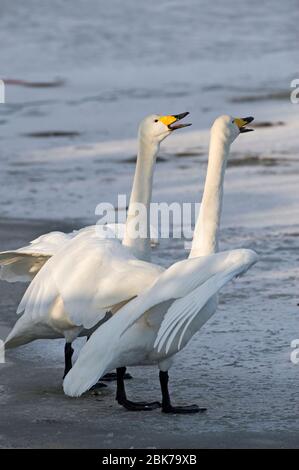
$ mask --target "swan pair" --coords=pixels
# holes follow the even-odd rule
[[[146,207],[145,217],[148,218],[152,192],[153,174],[160,143],[175,130],[191,125],[178,122],[190,113],[185,112],[177,115],[149,115],[139,125],[138,140],[139,145],[135,172],[123,242],[122,244],[116,239],[101,240],[95,226],[87,227],[70,234],[54,232],[42,236],[32,242],[29,246],[13,251],[0,253],[1,278],[11,282],[20,281],[32,281],[18,308],[17,313],[23,313],[8,336],[5,343],[5,348],[13,348],[38,339],[65,338],[65,376],[72,366],[72,342],[79,336],[88,336],[103,320],[108,310],[114,312],[125,302],[137,295],[153,282],[161,271],[160,267],[136,260],[150,260],[150,234],[148,229],[146,238],[132,238],[128,228],[135,215],[134,210],[136,203],[141,203]],[[114,235],[108,229],[107,237]]]
[[[129,410],[149,410],[161,405],[157,402],[149,403],[137,403],[127,400],[124,383],[125,366],[158,364],[162,396],[162,411],[168,413],[191,413],[205,410],[196,406],[175,407],[171,404],[168,388],[168,371],[175,355],[216,311],[218,301],[217,293],[231,279],[246,272],[257,260],[257,254],[250,250],[235,250],[217,253],[225,168],[231,144],[239,134],[251,130],[245,127],[253,118],[235,119],[229,116],[220,116],[212,126],[207,176],[202,203],[189,258],[173,265],[166,270],[159,266],[139,259],[147,259],[149,250],[149,238],[134,240],[126,232],[123,244],[111,239],[99,239],[94,228],[83,229],[44,264],[31,283],[22,300],[18,311],[24,313],[7,339],[7,346],[22,344],[38,337],[55,337],[64,335],[68,346],[79,335],[96,330],[82,349],[75,365],[71,370],[71,350],[66,351],[66,376],[64,380],[64,390],[67,395],[78,396],[91,387],[106,372],[117,368],[117,401]],[[148,171],[149,159],[143,167],[138,156],[131,200],[141,202],[149,208],[153,172]],[[158,148],[156,132],[149,141],[140,130],[139,142],[148,149],[145,153],[148,157],[156,154]],[[167,126],[169,130],[159,135],[159,142],[168,135],[173,127],[169,120],[176,118],[156,117],[152,123],[161,127],[161,123]],[[144,167],[143,180],[138,176]],[[106,315],[108,310],[112,315],[109,320]],[[128,220],[135,216],[129,211]],[[97,328],[104,319],[108,321]]]
[[[232,279],[246,272],[257,260],[257,255],[254,251],[242,249],[217,253],[223,193],[223,183],[225,170],[231,144],[239,134],[250,131],[246,126],[254,118],[234,119],[229,116],[221,116],[214,122],[211,133],[208,167],[200,212],[196,225],[189,259],[175,263],[164,271],[155,265],[136,266],[133,272],[140,269],[140,273],[146,273],[152,267],[154,280],[138,295],[124,306],[104,324],[94,332],[88,342],[84,345],[74,366],[64,379],[64,392],[70,396],[79,396],[91,387],[106,372],[117,368],[117,401],[128,410],[150,410],[161,406],[164,413],[194,413],[206,410],[195,405],[188,406],[172,406],[168,389],[168,373],[175,355],[184,348],[191,338],[209,319],[216,312],[218,301],[218,291]],[[162,397],[162,405],[158,402],[133,402],[127,399],[124,382],[124,376],[127,366],[154,365],[158,365]]]

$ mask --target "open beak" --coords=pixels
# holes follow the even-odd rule
[[[176,123],[181,120],[189,114],[189,112],[185,112],[180,114],[174,115],[169,115],[160,117],[160,121],[164,123],[168,128],[168,129],[172,131],[178,129],[190,126],[192,125],[191,123],[187,123],[177,124]]]
[[[244,118],[238,118],[234,119],[234,123],[238,126],[240,133],[243,133],[252,131],[255,129],[249,128],[247,128],[246,125],[250,123],[254,120],[254,117],[246,117]]]

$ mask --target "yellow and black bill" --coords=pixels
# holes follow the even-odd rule
[[[238,126],[240,133],[243,133],[252,131],[255,129],[245,127],[254,120],[254,117],[250,116],[251,117],[239,118],[234,119],[234,123]]]
[[[170,115],[162,116],[158,119],[162,122],[167,126],[170,131],[175,130],[181,128],[187,127],[193,125],[190,123],[186,123],[176,124],[176,123],[184,118],[188,115],[189,115],[189,112],[185,112],[183,113],[178,114],[174,115]]]

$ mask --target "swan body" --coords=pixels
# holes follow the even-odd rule
[[[166,412],[195,412],[200,410],[196,407],[175,408],[171,405],[167,386],[168,382],[168,372],[175,354],[179,352],[216,311],[218,303],[218,291],[232,279],[246,272],[257,260],[257,254],[250,250],[234,250],[218,253],[218,238],[222,205],[224,173],[231,143],[252,119],[236,120],[228,116],[222,116],[214,122],[211,133],[208,169],[200,212],[195,229],[191,251],[188,259],[174,264],[159,275],[154,283],[123,307],[99,329],[93,333],[89,341],[81,350],[76,364],[64,379],[64,392],[70,396],[79,396],[92,386],[104,372],[116,367],[119,373],[127,366],[157,364],[160,369],[160,379],[163,399],[162,410]],[[117,396],[119,402],[127,404],[129,409],[147,409],[145,408],[131,408],[132,404],[126,400],[121,375],[118,384],[122,390]]]

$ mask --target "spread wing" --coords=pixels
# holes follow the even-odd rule
[[[154,281],[161,272],[162,268],[153,264],[140,261],[130,254],[129,250],[121,245],[117,239],[105,239],[99,238],[94,227],[81,231],[48,261],[32,281],[19,306],[18,313],[23,312],[35,319],[46,316],[58,296],[62,299],[65,311],[73,325],[82,325],[86,328],[91,328],[97,324],[111,307],[130,299],[138,294]]]
[[[56,231],[45,234],[30,242],[28,246],[23,247],[16,250],[0,252],[0,279],[10,282],[30,282],[36,275],[48,260],[61,249],[65,247],[67,243],[79,234],[95,230],[96,226],[89,226],[80,230],[76,230],[69,233],[65,233]],[[101,232],[101,237],[115,238],[119,240],[123,239],[125,228],[125,224],[108,224],[106,234]],[[158,243],[158,233],[155,227],[151,226],[151,245],[155,247]]]
[[[29,245],[13,251],[0,252],[0,264],[1,268],[0,273],[0,279],[10,282],[30,282],[35,276],[46,262],[74,236],[75,232],[67,234],[60,232],[50,232],[50,233],[43,235],[32,241],[31,241]]]
[[[250,250],[233,250],[199,258],[193,258],[176,263],[160,275],[154,284],[128,303],[115,315],[97,330],[93,334],[90,339],[81,350],[76,364],[66,377],[64,381],[64,392],[71,396],[79,396],[91,386],[107,371],[117,363],[119,351],[118,345],[125,333],[144,315],[156,315],[159,310],[155,307],[163,305],[168,305],[165,310],[154,347],[161,349],[166,341],[168,350],[176,336],[172,335],[176,327],[180,345],[188,327],[194,316],[199,314],[204,306],[228,281],[244,272],[257,261],[257,254]],[[170,307],[167,301],[172,301]]]

